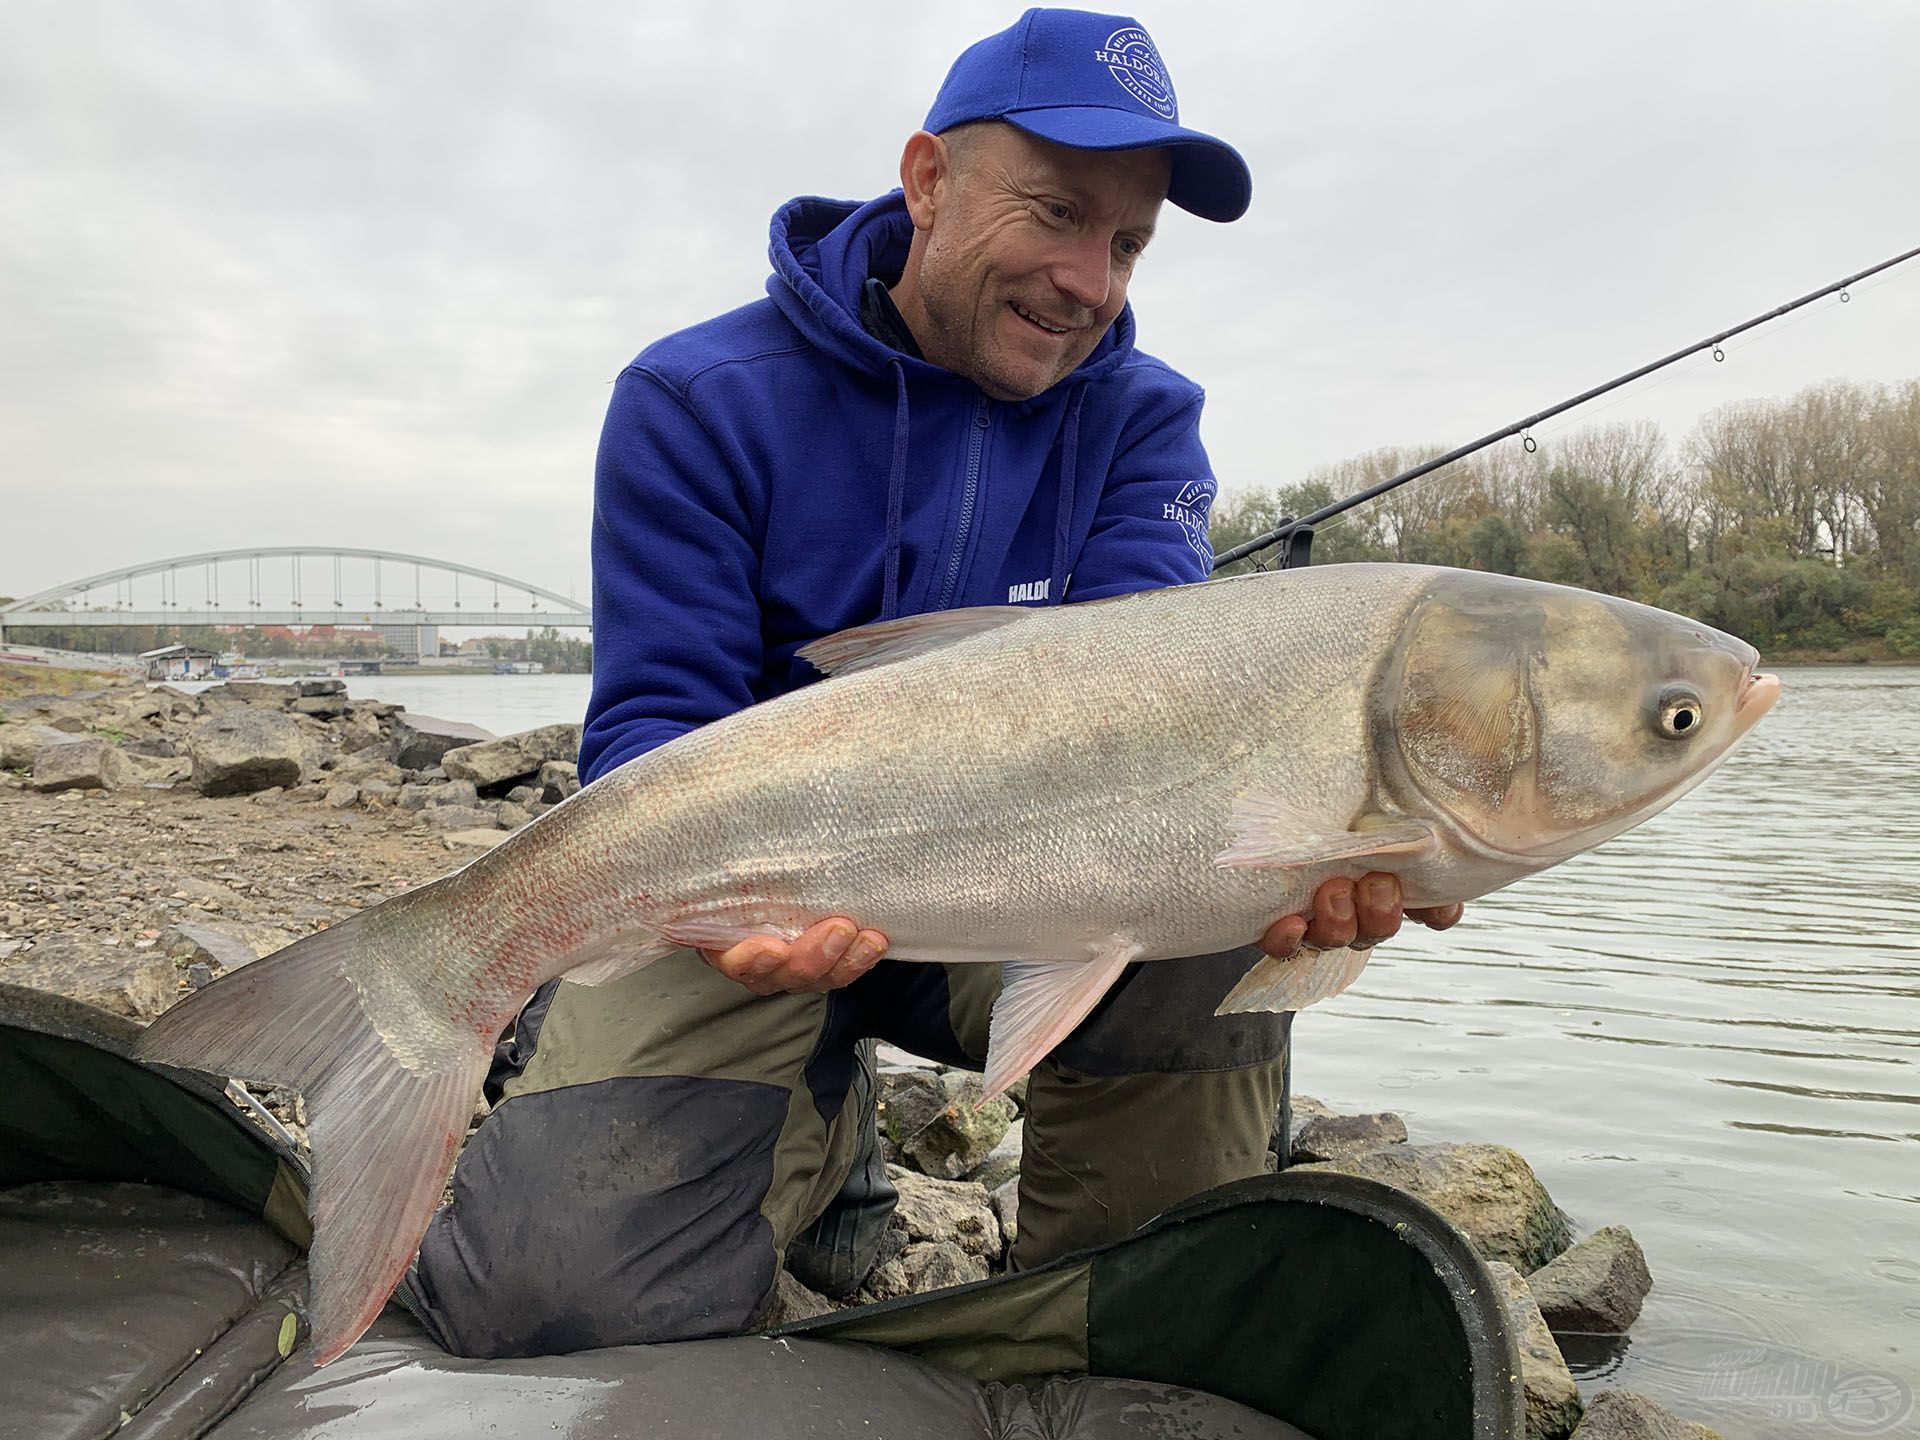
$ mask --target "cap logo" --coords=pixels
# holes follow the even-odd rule
[[[1163,119],[1173,121],[1177,113],[1174,91],[1160,56],[1147,32],[1137,25],[1114,30],[1102,48],[1095,49],[1094,58],[1108,67],[1111,74],[1132,98]]]

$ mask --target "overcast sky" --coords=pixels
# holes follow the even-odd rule
[[[868,197],[894,184],[899,151],[960,48],[1017,17],[1017,4],[527,3],[0,0],[0,593],[17,595],[127,562],[214,548],[297,543],[370,545],[452,558],[585,596],[592,456],[611,377],[651,339],[763,294],[767,215],[794,193]],[[1912,0],[1619,0],[1596,3],[1179,3],[1140,9],[1174,76],[1185,122],[1235,142],[1256,174],[1251,214],[1223,228],[1171,211],[1132,289],[1141,343],[1208,387],[1205,433],[1226,488],[1269,485],[1382,444],[1460,441],[1920,241],[1920,4]],[[1920,375],[1920,261],[1707,362],[1563,424],[1653,418],[1677,436],[1714,405],[1843,376],[1882,381]]]

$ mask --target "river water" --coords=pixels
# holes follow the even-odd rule
[[[1581,1230],[1625,1224],[1644,1246],[1656,1284],[1629,1344],[1567,1345],[1585,1392],[1612,1383],[1643,1391],[1739,1440],[1816,1435],[1920,1435],[1920,932],[1920,668],[1789,668],[1782,701],[1716,777],[1659,818],[1609,845],[1476,904],[1457,930],[1387,944],[1348,994],[1304,1013],[1296,1025],[1295,1086],[1344,1110],[1396,1109],[1416,1140],[1491,1140],[1518,1148]],[[589,686],[585,676],[383,677],[349,682],[355,693],[504,732],[581,715]]]

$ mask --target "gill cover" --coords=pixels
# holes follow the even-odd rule
[[[1386,733],[1397,748],[1396,758],[1421,796],[1442,808],[1472,834],[1504,851],[1521,848],[1534,823],[1529,807],[1541,736],[1529,679],[1538,663],[1546,616],[1522,596],[1495,597],[1449,593],[1464,587],[1442,583],[1415,610],[1399,663],[1397,721]]]

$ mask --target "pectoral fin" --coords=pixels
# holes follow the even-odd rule
[[[1015,605],[991,605],[932,612],[896,618],[829,634],[802,646],[796,653],[826,675],[846,675],[907,659],[1028,619],[1038,613],[1031,607]]]
[[[1249,971],[1217,1007],[1215,1015],[1261,1012],[1296,1011],[1318,1001],[1336,996],[1354,983],[1370,958],[1371,947],[1348,947],[1324,951],[1305,948],[1282,960],[1267,956]]]
[[[606,984],[644,967],[671,951],[673,946],[648,934],[615,935],[610,941],[581,951],[579,961],[561,977],[570,982],[590,986]]]
[[[1002,990],[991,1015],[983,1100],[1002,1093],[1056,1046],[1086,1017],[1141,949],[1132,942],[1115,936],[1094,958],[1083,961],[1011,961],[1004,964]]]
[[[760,900],[747,900],[673,917],[662,925],[662,933],[672,945],[714,951],[724,951],[746,940],[767,936],[790,943],[823,916],[782,903]]]
[[[1360,860],[1373,861],[1418,859],[1430,853],[1437,839],[1427,822],[1409,818],[1372,814],[1362,816],[1347,830],[1329,830],[1324,820],[1311,816],[1287,801],[1265,794],[1249,794],[1234,800],[1230,815],[1233,839],[1215,858],[1215,864],[1224,867],[1291,867]]]

